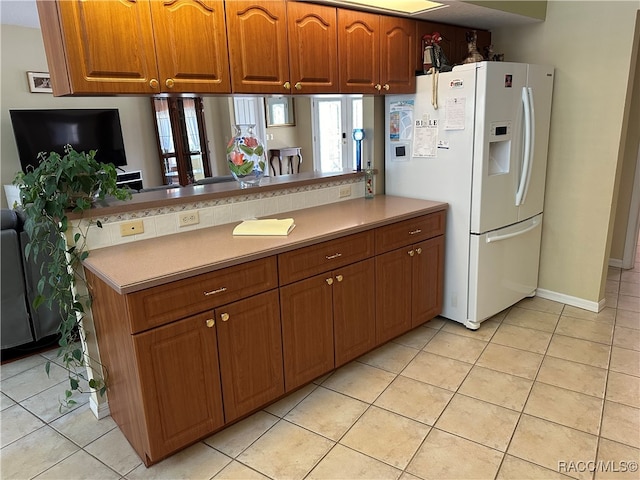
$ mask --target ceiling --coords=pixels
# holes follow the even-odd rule
[[[411,18],[420,19],[490,30],[495,27],[539,22],[539,20],[524,16],[471,4],[457,0],[437,0],[447,6],[445,7],[412,15]],[[35,0],[0,0],[0,24],[16,25],[35,28],[39,28],[39,23]],[[339,0],[326,0],[315,2],[337,5],[342,5],[355,8],[352,4],[343,3]]]

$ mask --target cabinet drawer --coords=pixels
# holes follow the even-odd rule
[[[135,333],[191,315],[251,296],[277,287],[277,264],[275,256],[273,256],[194,277],[130,294],[127,298],[131,316],[131,331]]]
[[[442,211],[399,222],[386,226],[375,229],[375,253],[379,254],[387,252],[403,246],[418,242],[440,235],[444,234],[445,228],[446,211]]]
[[[279,277],[281,285],[291,283],[299,280],[371,257],[374,253],[374,238],[373,231],[368,231],[328,241],[320,244],[302,248],[282,254],[278,256]]]

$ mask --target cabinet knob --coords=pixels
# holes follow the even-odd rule
[[[175,83],[173,79],[172,78],[168,78],[165,82],[166,87],[171,88],[173,87]]]
[[[416,249],[416,252],[419,256],[422,252],[422,249],[420,247]]]
[[[387,91],[390,89],[390,86],[387,84],[384,84],[383,88],[386,92]]]
[[[290,90],[291,89],[291,85],[289,81],[286,81],[283,85],[283,86],[286,90]]]
[[[337,281],[340,282],[343,280],[343,275],[337,275],[336,278]]]
[[[228,321],[229,319],[230,318],[228,313],[222,313],[221,316],[221,320],[224,322]]]
[[[156,89],[159,87],[159,83],[157,79],[154,78],[149,81],[149,86],[154,89]]]
[[[302,85],[301,82],[297,82],[295,85],[295,89],[297,90],[301,90],[302,89]]]
[[[206,321],[206,325],[208,328],[212,328],[215,324],[215,323],[214,319],[207,319]]]
[[[409,256],[413,257],[415,252],[413,251],[415,250],[411,250],[409,251],[408,252]]]
[[[380,84],[376,84],[374,87],[378,92],[381,91],[382,87]]]
[[[328,285],[332,285],[334,281],[333,278],[327,278],[326,281]]]

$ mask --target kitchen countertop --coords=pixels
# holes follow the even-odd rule
[[[180,233],[94,250],[84,262],[84,266],[121,294],[126,294],[280,253],[422,215],[447,209],[448,205],[441,202],[380,195],[370,199],[361,198],[279,214],[268,218],[293,218],[296,226],[288,236],[233,236],[232,231],[239,222]]]

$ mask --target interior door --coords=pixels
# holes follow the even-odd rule
[[[515,200],[517,187],[520,176],[522,160],[522,147],[521,130],[523,113],[522,100],[522,90],[527,81],[527,70],[525,64],[498,62],[487,62],[478,64],[476,90],[476,128],[474,140],[474,155],[472,197],[471,233],[482,233],[516,223],[518,219],[518,208]]]

